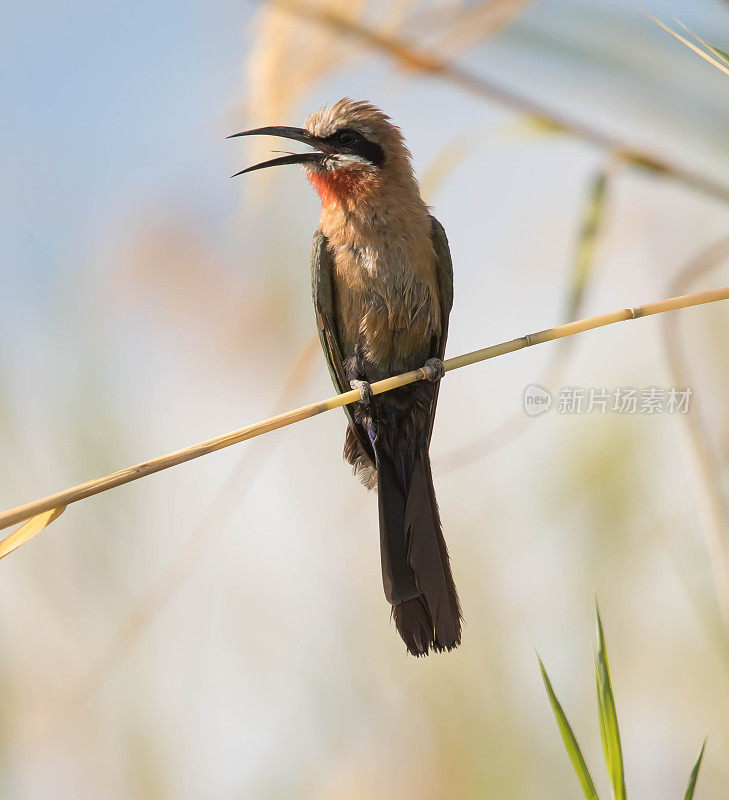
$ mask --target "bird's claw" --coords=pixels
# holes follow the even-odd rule
[[[426,361],[423,369],[426,379],[433,383],[440,381],[444,377],[445,373],[444,365],[442,360],[438,358],[431,358]]]
[[[350,381],[350,387],[355,390],[359,390],[360,394],[360,402],[366,405],[370,403],[373,395],[371,387],[369,382],[362,380],[357,380],[355,379]]]

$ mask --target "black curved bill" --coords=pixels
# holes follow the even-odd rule
[[[300,154],[291,154],[273,159],[251,166],[236,173],[230,177],[236,177],[243,174],[269,167],[292,164],[315,163],[320,161],[322,157],[322,153],[304,153]]]
[[[307,130],[300,128],[284,126],[269,126],[254,129],[230,135],[225,138],[232,138],[255,135],[264,135],[277,136],[303,142],[316,147],[316,139]]]
[[[305,129],[285,126],[267,126],[230,135],[225,138],[233,138],[245,136],[260,135],[276,136],[302,142],[321,151],[320,141]],[[311,163],[319,162],[323,156],[321,152],[315,153],[293,154],[273,159],[247,168],[230,177],[234,177],[260,169],[281,165]]]

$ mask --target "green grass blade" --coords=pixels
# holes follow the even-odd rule
[[[537,655],[543,680],[564,745],[580,784],[586,800],[599,800],[599,798],[587,766],[571,727],[560,703],[555,694],[550,680],[541,660]]]
[[[609,664],[603,628],[598,605],[595,600],[598,647],[595,656],[596,684],[602,743],[605,761],[615,800],[626,800],[626,794],[622,752],[617,715],[610,674]]]
[[[647,14],[650,18],[666,31],[692,50],[701,57],[723,72],[729,75],[729,67],[723,62],[726,55],[721,50],[716,56],[706,52],[692,42],[688,40],[680,34],[673,30],[651,15]],[[708,46],[711,52],[718,49]]]
[[[678,24],[696,40],[726,64],[729,65],[729,54],[705,41],[696,34],[682,22],[676,18],[676,23]]]
[[[684,800],[692,800],[699,772],[703,757],[706,744],[706,739],[705,737],[702,744],[697,758],[689,778],[689,782],[684,796]]]
[[[729,65],[729,54],[713,45],[706,43],[706,47],[721,60],[726,64]]]

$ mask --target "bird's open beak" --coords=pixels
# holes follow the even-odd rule
[[[276,136],[302,142],[320,151],[297,154],[292,154],[279,157],[257,164],[242,170],[230,177],[233,177],[264,168],[282,165],[293,164],[316,163],[320,162],[324,156],[321,141],[304,129],[284,126],[268,126],[234,134],[225,138],[233,138],[242,136],[261,135]]]

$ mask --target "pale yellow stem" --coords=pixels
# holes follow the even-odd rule
[[[356,402],[361,398],[359,390],[351,390],[319,402],[307,405],[231,432],[67,489],[58,493],[0,513],[0,530],[30,519],[32,526],[25,526],[0,542],[0,559],[39,532],[68,505],[91,496],[272,431],[301,421],[329,410]],[[556,340],[615,323],[697,305],[729,299],[729,287],[671,298],[631,308],[624,309],[558,326],[448,359],[443,363],[446,372],[510,353],[534,345]],[[421,368],[370,384],[373,394],[379,394],[428,378],[425,369]],[[46,518],[39,515],[58,509],[58,513]],[[25,529],[21,542],[17,539]]]
[[[62,505],[35,515],[22,525],[15,531],[0,541],[0,558],[4,557],[28,541],[39,533],[59,516],[64,512],[66,506]]]

